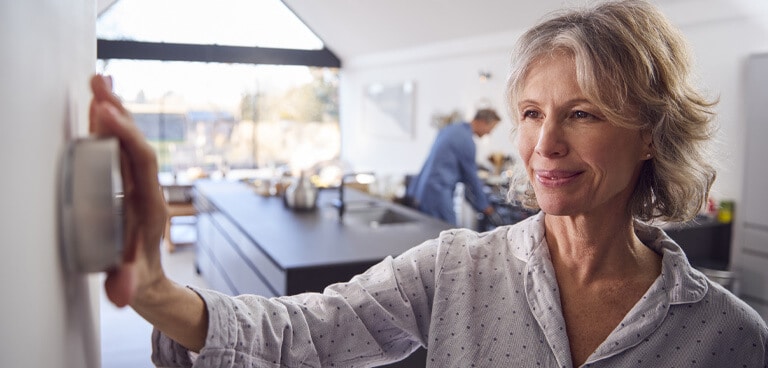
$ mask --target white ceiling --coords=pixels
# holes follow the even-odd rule
[[[562,0],[388,0],[282,0],[285,4],[343,60],[362,55],[411,47],[448,40],[502,32],[512,29],[524,29],[543,15],[543,9],[554,9],[561,5]]]
[[[472,38],[496,33],[520,31],[533,25],[548,13],[559,8],[585,4],[593,0],[347,0],[281,0],[323,40],[327,47],[343,60],[376,53],[409,48],[463,38]],[[704,18],[731,16],[744,2],[766,2],[766,0],[650,0],[660,5],[670,18],[685,22],[700,21]]]

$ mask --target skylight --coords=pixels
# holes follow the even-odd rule
[[[98,17],[96,30],[98,39],[210,45],[218,45],[313,50],[320,50],[324,46],[321,40],[279,0],[135,0],[119,0]]]

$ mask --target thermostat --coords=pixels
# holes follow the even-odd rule
[[[123,189],[119,155],[119,142],[114,138],[87,137],[73,140],[68,143],[62,157],[60,169],[59,217],[61,246],[66,265],[70,270],[78,272],[98,272],[107,270],[120,262],[123,250],[123,228],[124,224],[123,199]]]

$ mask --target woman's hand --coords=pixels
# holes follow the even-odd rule
[[[157,162],[155,154],[133,122],[131,115],[111,91],[111,79],[96,75],[91,78],[93,97],[90,107],[90,133],[101,136],[114,136],[120,141],[121,153],[121,167],[123,180],[125,221],[124,251],[122,263],[108,272],[105,287],[108,298],[119,307],[130,305],[139,314],[159,330],[182,345],[193,351],[200,351],[204,345],[208,329],[208,315],[203,300],[194,291],[176,284],[164,275],[160,257],[160,243],[167,215],[166,203],[159,184]]]
[[[107,296],[116,305],[122,307],[142,298],[154,286],[163,284],[166,280],[161,266],[159,246],[167,214],[166,206],[158,180],[158,168],[155,154],[133,122],[132,116],[124,107],[119,99],[111,90],[111,78],[96,75],[91,78],[90,84],[93,94],[89,114],[89,129],[91,133],[100,136],[114,136],[119,140],[121,149],[120,157],[123,181],[125,221],[124,228],[124,251],[122,263],[114,269],[109,271],[105,284]]]

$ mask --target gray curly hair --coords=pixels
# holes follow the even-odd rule
[[[642,220],[686,221],[693,218],[706,202],[716,174],[711,162],[708,144],[714,133],[714,101],[707,100],[692,85],[688,47],[682,35],[659,10],[647,2],[639,0],[607,1],[590,8],[569,10],[552,16],[523,34],[518,42],[507,86],[507,97],[515,134],[520,113],[517,102],[528,71],[534,62],[557,51],[564,51],[574,57],[578,83],[585,94],[609,120],[620,126],[651,132],[654,158],[645,162],[628,207],[633,217]],[[539,208],[524,167],[519,166],[514,172],[508,198],[530,208]]]

